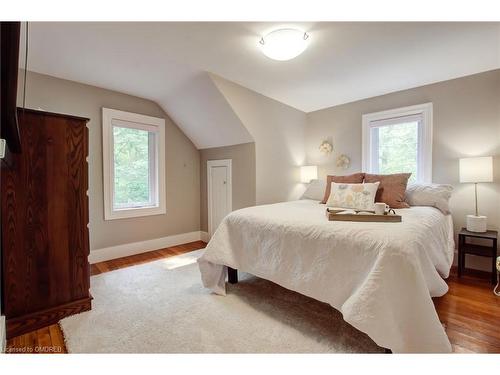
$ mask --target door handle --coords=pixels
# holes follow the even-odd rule
[[[3,159],[5,156],[6,144],[6,140],[4,139],[0,139],[0,159]]]

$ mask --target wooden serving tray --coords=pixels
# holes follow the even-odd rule
[[[328,209],[327,207],[326,214],[329,221],[344,221],[367,222],[401,222],[402,220],[401,215],[393,214],[388,213],[383,215],[367,214],[338,214],[338,213],[346,210],[342,210]],[[360,212],[358,209],[353,211]]]

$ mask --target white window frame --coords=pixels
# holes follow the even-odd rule
[[[102,108],[103,162],[104,206],[104,216],[105,220],[109,220],[165,214],[166,210],[165,158],[165,119],[107,108]],[[150,155],[151,167],[155,168],[155,173],[153,177],[156,180],[152,186],[153,192],[156,196],[156,206],[129,207],[120,209],[114,208],[114,158],[113,125],[114,121],[124,122],[123,126],[135,129],[145,130],[156,133],[154,155]]]
[[[428,183],[432,182],[432,151],[433,129],[433,106],[431,102],[422,104],[377,112],[362,115],[362,170],[368,173],[374,173],[372,156],[373,152],[371,148],[372,143],[371,136],[371,129],[378,126],[373,122],[384,120],[389,120],[407,116],[417,115],[421,115],[423,119],[423,124],[419,128],[418,156],[417,167],[418,169],[417,182],[421,182]]]

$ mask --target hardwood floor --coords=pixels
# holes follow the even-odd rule
[[[492,286],[489,281],[489,274],[478,272],[469,272],[459,280],[456,274],[455,268],[448,280],[449,292],[443,297],[434,299],[436,309],[441,321],[445,326],[449,338],[456,353],[500,353],[500,330],[499,326],[500,308],[500,298],[495,296],[492,292]],[[10,339],[7,343],[7,352],[14,353],[66,353],[62,332],[57,324],[27,334]],[[93,275],[181,254],[206,247],[204,242],[199,241],[187,244],[113,260],[92,265],[91,274]]]
[[[477,271],[469,271],[459,279],[456,274],[456,269],[452,269],[452,274],[447,281],[450,289],[445,296],[433,299],[441,322],[445,324],[447,334],[452,344],[454,352],[500,353],[500,298],[494,295],[489,273],[485,273]]]
[[[91,266],[91,276],[106,272],[112,271],[118,269],[141,264],[153,261],[160,259],[183,254],[192,251],[206,247],[206,243],[202,241],[193,242],[176,246],[158,250],[140,254],[130,256],[93,264]]]

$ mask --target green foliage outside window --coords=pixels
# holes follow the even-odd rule
[[[416,182],[417,174],[418,146],[418,122],[405,123],[389,126],[385,126],[378,128],[379,148],[379,174],[385,174],[411,172],[412,174],[409,181]]]
[[[149,177],[149,131],[113,126],[114,152],[114,206],[118,208],[139,206],[149,204],[150,200]]]

